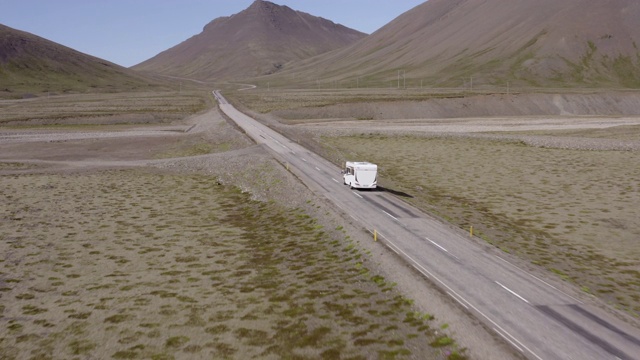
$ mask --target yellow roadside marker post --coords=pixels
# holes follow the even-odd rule
[[[377,230],[374,229],[374,242],[377,242]]]
[[[471,226],[470,229],[470,237],[473,237],[473,226]]]

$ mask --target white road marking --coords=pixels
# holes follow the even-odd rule
[[[508,261],[499,256],[496,255],[497,258],[502,261],[516,269],[517,269],[535,279],[543,284],[572,299],[580,304],[583,304],[583,302],[576,298],[566,293],[543,280],[528,272],[522,269]]]
[[[450,256],[458,260],[460,260],[459,258],[451,253],[445,248],[434,241],[428,238],[424,238],[429,241],[433,244],[433,245],[437,247],[448,254]]]
[[[335,182],[338,183],[340,182],[334,178],[331,179]]]
[[[380,232],[369,230],[370,233],[374,234],[374,232],[374,231],[376,235],[377,233],[377,237],[384,239],[388,241],[388,239],[383,235]],[[395,249],[387,244],[385,244],[386,246],[397,254],[400,255],[400,253]]]
[[[428,238],[425,238],[429,241],[434,245],[439,248],[443,251],[449,253],[449,251],[445,248],[432,240]]]
[[[526,303],[529,304],[529,301],[527,300],[523,297],[518,294],[507,287],[503,285],[497,281],[494,282],[509,292],[513,295],[520,299]]]
[[[392,215],[387,212],[383,210],[382,212],[386,214],[388,216],[397,221],[398,221],[398,219]]]
[[[352,191],[352,193],[356,195],[358,197],[362,199],[363,197],[359,194],[355,192]]]
[[[308,161],[304,158],[301,158],[302,161],[306,162]]]
[[[412,262],[413,267],[417,269],[421,273],[428,278],[433,277],[437,281],[449,291],[454,294],[462,301],[492,324],[499,329],[516,343],[539,360],[544,360],[518,340],[512,335],[505,330],[488,316],[481,311],[454,290],[447,285],[441,280],[435,276],[410,256],[400,249],[390,240],[386,239],[386,243],[388,247],[396,247],[401,254],[406,258]]]
[[[317,167],[315,167],[317,171],[321,171],[321,169]]]
[[[506,336],[500,332],[500,331],[495,328],[492,329],[497,333],[503,338],[507,341],[513,346],[521,352],[524,353],[524,351],[517,345]]]
[[[417,266],[412,264],[412,266],[424,276],[427,278],[430,278],[427,274],[423,273]],[[397,253],[399,252],[395,251],[395,249],[394,249],[390,247],[389,248],[391,249]]]
[[[276,139],[277,138],[272,137],[273,140],[279,145],[283,148],[289,150],[289,148],[284,144]]]
[[[466,305],[460,300],[452,294],[451,293],[447,291],[447,294],[453,298],[457,302],[466,309],[468,309],[468,306]]]

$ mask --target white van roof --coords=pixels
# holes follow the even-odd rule
[[[369,162],[357,162],[347,161],[346,164],[349,165],[355,166],[364,165],[377,165]]]

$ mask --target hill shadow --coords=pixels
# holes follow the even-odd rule
[[[387,192],[388,192],[394,195],[407,198],[413,198],[413,196],[404,192],[399,191],[392,189],[380,186],[377,186],[378,191]]]

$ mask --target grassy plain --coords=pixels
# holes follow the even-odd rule
[[[11,100],[0,100],[0,125],[23,126],[57,125],[66,124],[98,125],[136,123],[160,123],[178,120],[185,116],[199,112],[209,107],[211,103],[207,92],[197,91],[186,91],[182,92],[140,92],[105,94],[87,94],[61,95],[29,99]]]
[[[372,161],[379,164],[381,184],[413,196],[407,201],[466,230],[473,226],[477,235],[506,252],[513,253],[547,269],[621,309],[640,317],[640,209],[637,205],[640,201],[640,168],[631,164],[640,164],[640,153],[628,151],[588,151],[531,147],[518,142],[466,138],[363,135],[344,137],[326,137],[321,141],[335,157],[345,156]],[[640,132],[635,128],[635,139],[640,138]],[[587,133],[596,137],[598,132],[592,130]]]
[[[531,135],[562,138],[568,141],[589,139],[608,140],[613,142],[640,142],[640,127],[636,125],[596,129],[560,129],[493,133],[490,138],[460,133],[456,136],[420,134],[413,136],[398,135],[398,124],[393,134],[385,134],[384,130],[368,131],[365,124],[358,130],[350,123],[348,136],[340,136],[340,119],[330,119],[332,129],[305,128],[305,122],[320,123],[325,119],[316,117],[326,111],[319,110],[338,104],[353,103],[353,116],[346,107],[342,109],[344,120],[358,120],[362,109],[356,104],[366,102],[370,108],[389,113],[394,106],[384,106],[398,100],[427,99],[431,96],[446,96],[453,100],[447,105],[453,113],[472,104],[485,117],[492,111],[482,107],[482,103],[465,97],[464,93],[440,94],[415,89],[406,91],[378,89],[331,92],[319,90],[237,94],[238,99],[259,114],[265,113],[265,121],[281,121],[280,130],[296,137],[337,164],[348,159],[365,159],[379,164],[381,185],[412,195],[407,201],[468,231],[472,225],[476,234],[487,242],[543,268],[636,317],[640,317],[640,210],[640,167],[640,153],[636,151],[598,151],[530,146],[512,138]],[[534,108],[550,113],[544,118],[562,119],[553,113],[558,111],[552,94],[545,102],[532,96]],[[617,111],[614,103],[591,110],[608,114]],[[286,109],[299,118],[280,118],[275,114]],[[575,125],[579,118],[568,116],[567,121]],[[392,126],[395,120],[376,119]],[[416,119],[420,117],[419,111],[410,112]],[[408,127],[402,134],[411,134],[412,128]]]
[[[273,203],[252,201],[235,187],[220,186],[208,176],[168,174],[139,170],[125,170],[78,174],[1,176],[0,180],[2,197],[9,200],[0,215],[4,219],[0,234],[3,258],[0,263],[2,331],[0,335],[0,351],[5,359],[24,358],[70,358],[95,354],[115,359],[226,358],[403,358],[412,354],[434,358],[460,358],[450,337],[437,336],[429,324],[432,315],[414,313],[410,300],[402,297],[382,278],[369,273],[364,257],[340,230],[326,230],[300,209],[288,209]]]
[[[377,273],[370,254],[361,252],[341,226],[325,227],[328,222],[311,216],[320,206],[307,201],[302,208],[267,200],[285,192],[295,195],[307,189],[293,190],[293,177],[259,149],[242,149],[251,143],[214,111],[196,116],[194,133],[155,138],[111,137],[82,140],[0,143],[0,150],[13,161],[0,164],[0,253],[0,359],[44,359],[109,358],[120,359],[303,358],[396,359],[408,358],[463,359],[465,354],[447,334],[446,325],[437,326],[430,314],[416,312],[413,302]],[[59,132],[127,132],[127,118],[131,114],[145,116],[150,112],[184,117],[202,106],[200,97],[175,99],[173,95],[139,95],[72,96],[2,103],[4,120],[15,122],[9,129],[12,133],[29,135],[34,128],[50,127]],[[138,168],[123,170],[95,170],[101,166],[117,167],[117,161]],[[75,161],[90,162],[90,171],[64,165]],[[30,163],[42,159],[66,162],[52,166]],[[223,185],[218,175],[242,187]],[[144,167],[150,159],[156,159],[158,168]],[[185,159],[166,158],[211,154],[215,155]],[[45,122],[50,114],[65,121]],[[149,121],[156,124],[166,121],[156,116]],[[247,154],[260,151],[260,160]]]
[[[228,97],[235,105],[242,108],[246,107],[259,113],[267,113],[275,111],[302,108],[321,107],[331,105],[367,102],[419,101],[437,98],[459,98],[464,97],[464,93],[460,93],[459,89],[395,89],[331,89],[297,90],[274,89],[273,91],[254,91],[232,92]]]

